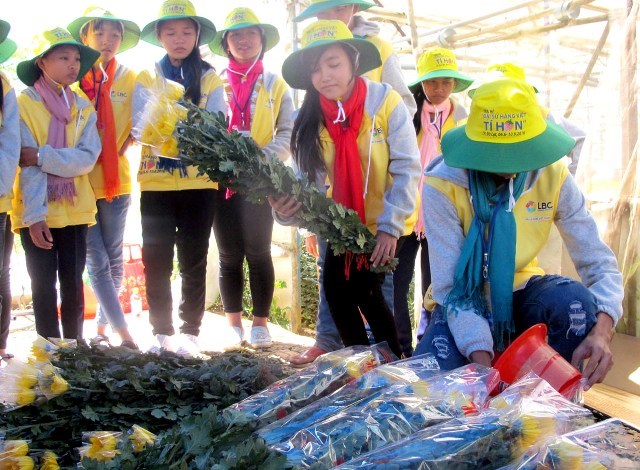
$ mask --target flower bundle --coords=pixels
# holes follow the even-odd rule
[[[32,457],[28,456],[29,448],[27,441],[23,440],[8,440],[0,442],[0,469],[32,470],[34,467],[34,461]]]
[[[107,462],[113,459],[120,451],[116,449],[123,433],[117,432],[103,431],[85,432],[82,438],[84,445],[78,449],[81,460],[86,458],[102,462]]]
[[[134,424],[128,433],[128,438],[132,446],[134,453],[138,453],[143,451],[147,446],[152,446],[157,438],[156,435],[136,424]]]

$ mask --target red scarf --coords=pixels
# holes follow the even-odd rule
[[[231,95],[229,101],[229,131],[234,129],[239,130],[250,130],[251,126],[251,99],[255,83],[264,70],[262,60],[250,63],[243,64],[239,63],[230,57],[227,72],[227,77],[231,90]]]
[[[111,201],[113,197],[119,195],[120,189],[119,166],[119,150],[117,146],[116,130],[111,98],[111,90],[117,66],[117,62],[115,58],[108,63],[105,71],[107,76],[103,83],[104,76],[101,69],[96,70],[92,68],[80,81],[81,88],[94,104],[97,114],[97,127],[102,141],[102,150],[98,160],[102,165],[106,196],[107,201]]]
[[[320,103],[326,128],[335,145],[335,157],[333,170],[334,176],[332,196],[335,201],[342,204],[346,207],[357,211],[363,223],[366,221],[365,214],[364,196],[361,165],[357,139],[361,126],[367,89],[365,81],[357,76],[351,96],[345,101],[341,103],[344,111],[344,122],[337,122],[339,115],[338,101],[329,100],[320,94]]]

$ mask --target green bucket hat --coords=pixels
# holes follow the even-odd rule
[[[114,16],[111,12],[100,7],[92,6],[86,9],[83,16],[71,22],[68,26],[68,30],[77,41],[82,42],[81,33],[83,27],[88,23],[95,20],[107,20],[122,23],[124,30],[124,34],[118,53],[123,52],[136,46],[140,38],[140,30],[137,24],[131,21]]]
[[[197,45],[207,44],[211,42],[215,36],[216,29],[213,23],[208,19],[196,15],[196,11],[192,3],[188,0],[165,0],[161,7],[157,19],[151,22],[144,27],[141,33],[142,40],[154,45],[162,47],[156,35],[156,28],[158,23],[165,20],[182,19],[190,18],[199,24],[199,35]]]
[[[9,23],[3,20],[0,20],[0,43],[4,41],[7,37],[11,27]]]
[[[301,49],[294,52],[285,59],[282,68],[282,76],[290,87],[297,89],[308,89],[312,86],[309,77],[309,73],[303,61],[305,52],[315,48],[341,43],[347,44],[355,48],[359,54],[359,64],[356,74],[361,75],[380,66],[381,62],[380,54],[376,46],[367,40],[354,38],[351,32],[343,22],[338,20],[319,20],[306,27],[302,32]]]
[[[259,19],[251,9],[243,7],[239,7],[231,11],[225,20],[224,29],[217,31],[215,38],[209,44],[210,50],[215,54],[227,57],[227,53],[223,50],[222,43],[225,34],[229,31],[241,29],[249,27],[260,27],[264,33],[266,40],[264,47],[264,52],[273,48],[279,41],[279,32],[275,26],[268,24],[260,23]]]
[[[301,14],[294,18],[294,22],[299,22],[309,18],[317,16],[318,13],[338,6],[349,5],[357,5],[360,11],[368,9],[376,5],[375,4],[364,0],[311,0],[310,4]]]
[[[560,159],[570,151],[575,144],[575,140],[560,127],[544,119],[532,86],[520,80],[508,78],[503,78],[480,86],[475,90],[466,124],[451,130],[442,137],[441,147],[445,163],[451,167],[462,168],[487,172],[512,174],[540,169]]]
[[[6,61],[14,54],[17,49],[17,46],[15,42],[8,38],[0,43],[0,64]]]
[[[100,52],[86,46],[75,40],[71,34],[64,28],[57,27],[43,32],[37,39],[40,44],[39,48],[40,52],[33,58],[29,60],[20,62],[17,67],[17,74],[19,79],[27,86],[32,86],[39,77],[40,73],[36,60],[44,55],[52,49],[58,46],[65,45],[73,45],[78,47],[80,51],[80,69],[78,75],[78,79],[85,75],[100,56]]]
[[[464,90],[471,85],[474,79],[460,73],[458,69],[456,57],[451,50],[443,48],[433,48],[423,53],[418,60],[417,67],[419,78],[408,85],[413,94],[419,90],[423,81],[436,78],[454,78],[456,81],[456,85],[452,92],[456,93]]]

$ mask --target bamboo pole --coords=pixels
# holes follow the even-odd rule
[[[568,119],[571,115],[574,108],[585,85],[592,72],[597,60],[599,57],[602,50],[606,43],[610,29],[610,22],[607,22],[596,47],[586,68],[582,77],[577,86],[564,114],[564,117]]]
[[[415,20],[413,0],[407,0],[407,5],[408,17],[410,29],[411,44],[412,48],[412,53],[414,57],[414,61],[416,64],[418,59],[419,53],[419,44],[417,26]]]

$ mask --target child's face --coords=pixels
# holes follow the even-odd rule
[[[62,45],[56,47],[52,50],[44,57],[38,60],[38,65],[46,74],[45,76],[65,86],[70,85],[79,79],[78,75],[80,68],[80,61],[81,57],[79,47],[71,45]]]
[[[455,78],[434,78],[422,82],[422,86],[425,93],[430,102],[435,105],[441,104],[447,100],[455,87]]]
[[[179,60],[184,60],[193,50],[196,46],[197,36],[197,27],[193,20],[189,19],[175,19],[162,21],[159,26],[158,38],[170,59]]]
[[[355,5],[341,5],[322,11],[317,14],[317,18],[320,20],[339,20],[346,24],[349,28],[351,25],[351,23],[356,7]]]
[[[343,48],[339,45],[332,45],[322,52],[317,61],[314,65],[311,72],[311,81],[315,89],[326,98],[332,100],[345,99],[349,96],[353,86],[354,71],[351,61]]]
[[[123,38],[119,26],[111,21],[103,21],[98,30],[90,26],[87,31],[87,35],[82,38],[85,45],[86,45],[100,52],[100,61],[103,63],[108,63],[115,56],[119,49]]]
[[[260,54],[262,45],[261,32],[258,27],[248,27],[240,29],[229,31],[227,35],[227,43],[231,54],[239,63],[251,62]]]

